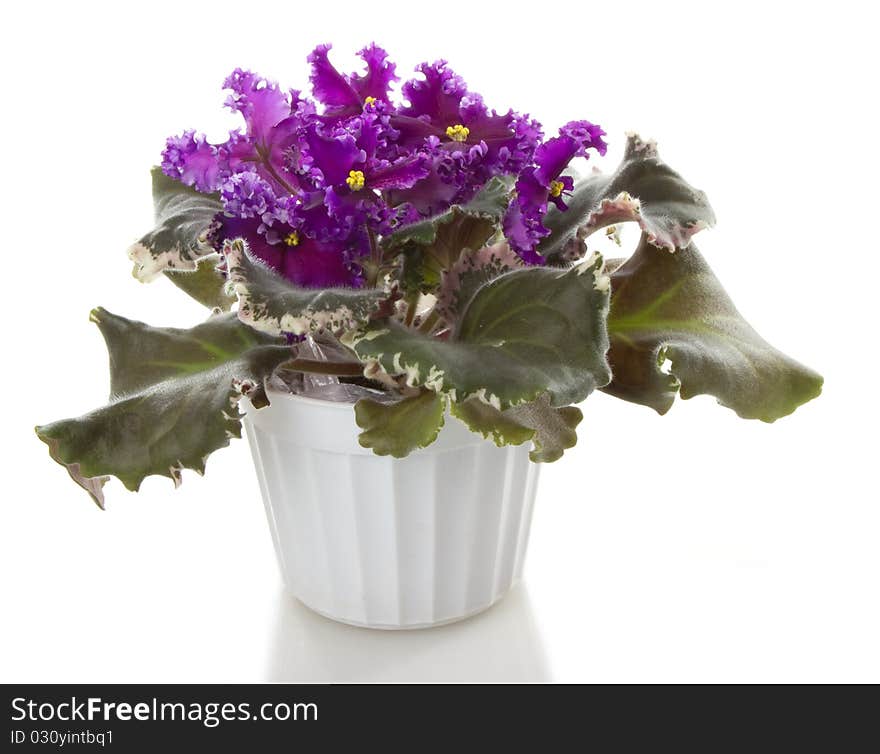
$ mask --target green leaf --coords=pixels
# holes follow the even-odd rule
[[[558,261],[576,259],[585,253],[584,239],[600,228],[626,221],[637,221],[652,243],[670,250],[686,247],[696,232],[715,223],[715,215],[704,192],[695,189],[660,159],[655,143],[644,141],[635,134],[629,134],[623,162],[612,175],[595,173],[576,183],[565,212],[551,206],[543,222],[552,232],[537,248],[540,254]]]
[[[224,250],[230,284],[239,300],[238,315],[241,321],[258,330],[275,335],[282,333],[300,334],[325,330],[333,331],[357,328],[366,323],[388,294],[381,289],[369,288],[361,289],[339,288],[314,289],[297,287],[271,270],[251,255],[242,238],[226,243]]]
[[[359,442],[363,447],[370,448],[377,455],[391,455],[397,458],[404,457],[414,450],[428,446],[435,440],[444,423],[445,401],[435,392],[424,390],[417,395],[404,399],[392,404],[382,403],[369,399],[361,399],[354,405],[357,425],[364,430],[359,436]]]
[[[203,194],[163,174],[160,168],[154,166],[152,173],[155,227],[129,248],[128,255],[134,263],[133,275],[143,282],[149,282],[166,270],[196,270],[198,259],[214,251],[206,240],[206,234],[216,214],[223,209],[218,196],[214,194]]]
[[[108,475],[117,476],[129,490],[137,490],[146,475],[168,476],[178,485],[183,467],[203,472],[208,454],[229,444],[229,438],[240,436],[240,416],[236,406],[241,394],[248,394],[257,405],[267,405],[262,383],[278,365],[291,357],[289,346],[240,324],[234,314],[220,314],[191,329],[156,328],[97,309],[90,315],[104,336],[110,356],[111,402],[78,418],[59,421],[35,428],[38,435],[49,447],[51,456],[67,468],[72,478],[91,494],[96,503],[103,508],[102,486]]]
[[[437,312],[449,323],[454,323],[480,287],[503,274],[524,266],[518,255],[514,253],[506,242],[501,242],[475,250],[465,250],[456,262],[443,274],[436,305]]]
[[[577,441],[576,428],[584,416],[577,407],[553,408],[545,395],[534,401],[501,411],[483,402],[473,398],[461,403],[452,403],[451,413],[465,423],[471,430],[491,439],[500,447],[506,445],[518,445],[532,439],[534,446],[529,458],[535,462],[552,462],[559,459],[566,449],[573,447]]]
[[[177,287],[185,292],[198,302],[211,309],[219,308],[223,311],[228,311],[236,299],[225,292],[226,281],[217,268],[220,256],[212,255],[199,260],[196,271],[166,270],[164,274]]]
[[[478,289],[449,340],[429,337],[391,320],[373,324],[350,343],[362,361],[376,363],[389,374],[404,374],[409,386],[422,386],[447,394],[460,403],[473,395],[501,410],[533,400],[546,391],[554,407],[581,401],[596,387],[607,384],[610,376],[604,354],[608,346],[605,322],[609,291],[609,279],[602,273],[602,260],[598,255],[568,270],[535,267],[509,272]]]
[[[428,245],[435,242],[441,228],[451,222],[455,217],[463,215],[475,218],[482,218],[496,224],[500,221],[506,210],[513,181],[511,176],[496,176],[489,180],[474,198],[463,205],[456,205],[444,212],[422,221],[408,225],[382,239],[382,246],[389,251],[413,244]]]
[[[661,415],[669,409],[678,390],[684,399],[707,393],[742,417],[772,422],[820,394],[823,380],[819,375],[772,347],[743,319],[694,244],[671,254],[652,245],[644,234],[633,256],[612,273],[613,298],[608,323],[611,345],[609,355],[614,379],[604,390],[618,397],[655,408]]]
[[[443,272],[450,269],[465,249],[475,250],[483,247],[496,232],[507,206],[512,180],[508,177],[493,177],[471,201],[461,206],[455,206],[432,218],[407,226],[383,239],[382,246],[386,254],[401,251],[405,254],[403,284],[406,290],[416,290],[426,293],[436,289],[440,284]]]

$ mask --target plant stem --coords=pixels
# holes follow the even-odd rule
[[[407,308],[404,323],[406,327],[411,327],[413,323],[415,317],[417,306],[417,299],[415,300],[409,300],[407,303]]]
[[[334,362],[302,358],[296,358],[283,364],[281,368],[293,371],[305,372],[341,376],[361,376],[363,373],[363,364],[356,362]]]
[[[270,162],[269,155],[262,150],[258,148],[257,153],[260,159],[255,161],[260,162],[271,176],[289,193],[292,195],[297,195],[297,190],[294,188],[281,176]]]
[[[435,308],[425,318],[418,328],[419,332],[426,333],[430,333],[441,319],[439,314]]]
[[[371,264],[368,273],[367,284],[369,288],[375,288],[379,275],[381,263],[381,253],[378,248],[375,233],[370,229],[368,229],[368,236],[370,248],[370,254]]]

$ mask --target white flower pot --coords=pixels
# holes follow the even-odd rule
[[[270,406],[257,411],[245,401],[247,432],[278,558],[288,590],[308,607],[338,621],[365,627],[392,629],[429,627],[456,621],[485,610],[504,595],[521,576],[538,476],[538,466],[528,461],[529,444],[500,448],[472,433],[458,420],[450,416],[434,444],[403,459],[380,457],[359,445],[353,406],[272,392]]]

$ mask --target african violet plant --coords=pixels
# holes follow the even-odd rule
[[[242,115],[245,126],[217,145],[191,130],[169,139],[153,178],[156,226],[131,248],[135,276],[144,282],[163,275],[214,312],[192,329],[157,328],[97,309],[91,313],[110,351],[111,397],[109,404],[85,415],[36,428],[53,457],[102,506],[102,486],[110,474],[135,491],[147,475],[166,475],[178,483],[184,467],[203,473],[207,456],[240,434],[239,398],[244,394],[258,407],[268,404],[268,378],[318,372],[373,390],[354,405],[362,445],[399,458],[434,441],[448,411],[499,445],[533,442],[532,461],[553,461],[574,444],[581,411],[573,406],[597,389],[666,413],[676,396],[711,395],[743,417],[772,422],[820,393],[821,377],[768,345],[739,314],[690,238],[715,220],[708,199],[662,161],[654,143],[629,135],[623,160],[614,172],[575,178],[570,161],[606,152],[603,129],[585,120],[571,121],[550,137],[529,115],[490,110],[443,61],[418,66],[419,76],[403,84],[401,101],[391,96],[396,67],[375,44],[359,52],[366,72],[344,76],[329,62],[327,45],[309,55],[313,100],[242,69],[226,79],[227,106]],[[607,262],[588,250],[592,233],[625,222],[638,223],[642,238],[629,258]],[[329,345],[333,358],[315,358],[314,341]]]

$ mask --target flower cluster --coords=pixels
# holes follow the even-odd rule
[[[403,104],[392,101],[391,86],[399,78],[385,51],[373,44],[358,53],[366,65],[365,73],[341,74],[328,59],[329,45],[321,45],[308,58],[313,99],[249,72],[237,68],[223,85],[230,93],[225,104],[244,118],[245,129],[233,131],[223,144],[210,144],[203,135],[190,130],[168,139],[161,164],[164,172],[199,191],[220,194],[224,211],[218,215],[210,236],[219,248],[227,238],[245,237],[253,253],[294,283],[312,287],[364,285],[364,266],[382,235],[468,200],[493,176],[515,175],[515,190],[503,226],[511,247],[530,265],[543,262],[535,247],[548,232],[541,221],[551,201],[564,210],[563,196],[572,188],[572,179],[562,174],[572,157],[586,155],[589,148],[605,154],[602,129],[586,121],[570,122],[556,136],[543,142],[542,126],[527,115],[491,110],[444,61],[418,66],[418,76],[402,85]]]

